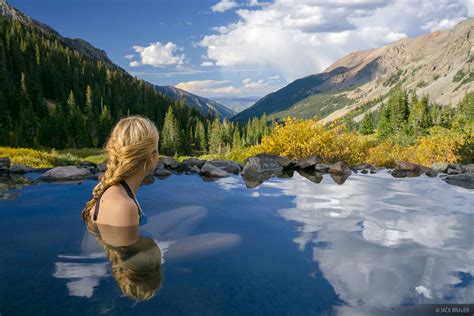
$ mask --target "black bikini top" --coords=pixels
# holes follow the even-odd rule
[[[140,218],[143,213],[143,212],[137,200],[128,184],[122,179],[120,182],[127,192],[127,193],[131,199],[132,198],[137,206],[139,211],[138,214]],[[100,200],[102,196],[108,188],[102,192],[98,198],[96,198],[95,208],[93,216],[93,220],[96,221],[98,216]]]

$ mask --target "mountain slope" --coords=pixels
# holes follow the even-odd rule
[[[212,113],[216,113],[219,117],[224,118],[230,118],[236,114],[234,111],[219,103],[215,101],[193,94],[181,89],[171,86],[155,86],[156,90],[176,101],[182,100],[187,106],[195,108],[205,115]]]
[[[33,19],[10,5],[4,0],[0,0],[0,15],[10,18],[10,19],[18,21],[26,26],[32,27],[49,35],[54,35],[64,44],[78,51],[85,56],[92,59],[104,62],[112,66],[117,67],[108,57],[105,51],[100,49],[96,48],[86,41],[82,39],[71,39],[66,37],[62,37],[59,33],[47,25]]]
[[[175,144],[181,153],[189,153],[195,148],[193,132],[197,124],[208,125],[210,120],[200,114],[198,110],[179,104],[155,90],[154,86],[131,75],[121,68],[112,63],[104,52],[79,39],[72,40],[63,37],[48,26],[35,21],[7,4],[4,0],[0,0],[0,133],[0,146],[60,148],[72,147],[77,148],[103,146],[114,124],[123,116],[137,114],[143,115],[154,121],[159,131],[163,129],[166,112],[172,113],[175,117],[173,126],[168,129],[169,133],[187,141]]]
[[[406,89],[416,89],[418,94],[428,94],[431,101],[443,104],[454,104],[462,98],[466,92],[473,91],[474,53],[474,17],[461,22],[451,30],[439,31],[414,38],[406,38],[379,48],[351,53],[332,64],[323,72],[296,80],[283,88],[264,97],[248,109],[236,115],[233,120],[243,123],[252,117],[266,113],[269,118],[280,118],[289,114],[298,117],[310,117],[317,115],[326,121],[334,119],[375,98],[386,95],[391,88],[400,81]],[[325,98],[315,97],[320,94],[325,94]]]

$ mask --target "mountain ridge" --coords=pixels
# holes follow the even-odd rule
[[[234,116],[236,112],[229,108],[213,100],[200,96],[194,94],[173,86],[167,85],[165,86],[155,85],[155,89],[161,93],[177,101],[181,100],[187,105],[195,108],[199,110],[203,115],[207,115],[212,113],[216,113],[219,117],[224,118],[230,118]]]
[[[314,108],[333,107],[334,111],[321,119],[326,122],[342,116],[361,105],[381,96],[387,95],[388,91],[400,81],[406,89],[417,89],[418,94],[428,94],[433,102],[444,104],[453,104],[460,100],[466,92],[473,91],[473,42],[474,18],[469,18],[460,22],[451,30],[442,30],[412,38],[404,38],[384,46],[367,50],[353,52],[337,60],[322,72],[297,79],[286,86],[265,96],[249,108],[236,115],[233,120],[244,123],[250,118],[266,113],[268,118],[281,118],[290,113],[300,113],[299,117],[311,117],[309,113],[314,114]],[[329,92],[336,98],[344,97],[350,100],[352,104],[332,102],[333,100],[326,98],[327,104],[318,104],[313,102],[316,95]],[[458,82],[456,76],[461,77]]]

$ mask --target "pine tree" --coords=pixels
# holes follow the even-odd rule
[[[393,128],[391,122],[391,115],[390,108],[386,105],[382,104],[380,111],[377,129],[377,136],[380,138],[385,138],[393,134]]]
[[[360,124],[359,131],[362,135],[366,135],[373,134],[374,132],[374,122],[373,115],[371,111],[367,111],[364,115],[363,119],[362,119]]]
[[[195,135],[196,145],[196,149],[203,151],[205,154],[207,151],[207,141],[205,129],[204,124],[200,121],[198,121],[197,125],[196,123]]]
[[[107,105],[104,105],[99,121],[98,140],[98,145],[102,147],[105,143],[112,129],[112,122],[111,118],[110,111]]]
[[[161,151],[166,154],[173,155],[177,154],[181,144],[180,129],[177,120],[174,115],[173,108],[170,106],[167,111],[165,117],[162,131],[161,136]]]
[[[221,154],[224,152],[223,131],[220,121],[217,117],[216,117],[212,123],[209,130],[209,152],[215,154]]]

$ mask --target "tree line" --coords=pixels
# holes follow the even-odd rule
[[[410,92],[403,88],[399,83],[389,92],[388,101],[382,104],[377,111],[367,111],[360,122],[358,129],[359,133],[364,135],[375,134],[380,139],[382,139],[396,135],[414,138],[428,134],[431,127],[438,126],[446,128],[463,128],[467,122],[472,122],[474,119],[474,93],[466,94],[462,101],[455,107],[442,105],[429,102],[429,97],[425,95],[419,98],[414,89]]]

